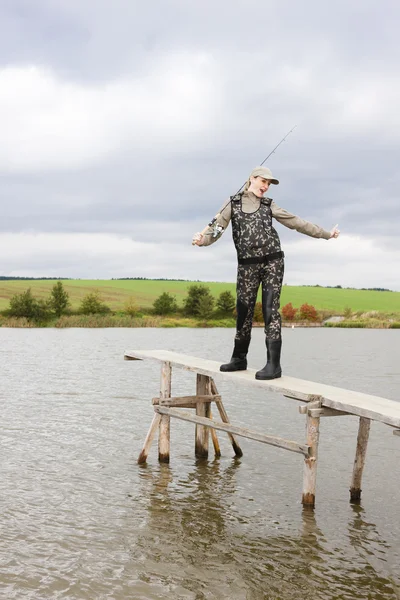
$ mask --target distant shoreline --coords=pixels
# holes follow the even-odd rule
[[[230,318],[224,319],[214,319],[206,321],[192,318],[163,317],[146,315],[141,317],[131,317],[124,315],[67,315],[41,324],[24,318],[0,317],[0,328],[55,328],[59,329],[72,328],[235,328],[236,324],[234,319]],[[294,329],[301,328],[331,328],[400,329],[400,322],[381,317],[379,318],[369,318],[354,320],[306,322],[304,321],[282,322],[282,327]],[[252,327],[259,328],[264,328],[264,323],[255,322]]]

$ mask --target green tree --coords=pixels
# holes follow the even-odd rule
[[[80,312],[84,314],[103,314],[111,312],[110,308],[102,301],[100,293],[98,290],[96,290],[87,294],[82,300],[80,307]]]
[[[51,312],[49,302],[44,300],[37,300],[33,296],[30,288],[23,293],[14,295],[10,300],[10,307],[8,311],[9,316],[20,318],[24,317],[30,320],[40,321],[44,321],[50,318]]]
[[[61,281],[59,281],[52,287],[49,304],[58,318],[65,312],[69,305],[69,293],[65,290]]]
[[[212,314],[214,306],[214,300],[213,296],[209,295],[204,295],[199,298],[197,312],[197,316],[202,319],[209,319]]]
[[[160,315],[164,315],[173,313],[177,311],[177,302],[175,297],[168,292],[164,292],[154,301],[153,306],[153,310],[155,314]]]
[[[213,306],[214,306],[214,299],[212,295],[208,286],[194,284],[188,287],[188,295],[184,302],[184,313],[190,316],[199,316],[199,307],[200,299],[206,297],[210,298]]]
[[[216,304],[217,308],[222,314],[227,315],[227,314],[232,315],[235,308],[235,298],[231,291],[223,291],[219,296]]]

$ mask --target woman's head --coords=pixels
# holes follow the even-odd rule
[[[270,184],[278,185],[279,181],[273,177],[272,173],[269,168],[261,166],[254,168],[249,177],[249,178],[244,187],[244,191],[248,191],[254,193],[258,197],[262,198],[267,191],[268,191]]]

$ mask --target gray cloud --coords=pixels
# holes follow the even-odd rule
[[[400,9],[395,2],[383,1],[379,8],[371,1],[336,2],[334,7],[312,0],[302,3],[253,1],[185,3],[179,0],[149,4],[127,1],[37,0],[34,10],[28,1],[15,0],[0,4],[0,80],[7,95],[0,103],[3,139],[0,151],[0,192],[3,206],[0,233],[105,233],[152,244],[177,243],[185,253],[193,232],[202,227],[294,124],[298,128],[267,162],[282,184],[271,192],[277,204],[328,229],[338,222],[344,235],[363,240],[395,256],[400,250],[397,227],[400,217],[398,197],[400,141],[397,23]],[[224,257],[224,270],[234,277],[234,249],[227,233],[200,263],[191,252],[191,267],[175,265],[168,274],[153,249],[147,252],[144,273],[161,276],[187,276],[213,278],[212,263]],[[2,274],[25,268],[26,273],[46,269],[43,257],[38,264],[27,254],[25,267],[1,261]],[[314,265],[312,256],[318,246],[306,245],[304,270],[293,256],[289,258],[307,283]],[[333,252],[324,256],[325,272],[332,266],[337,283],[343,270]],[[78,271],[91,277],[93,263],[79,264],[66,260],[71,277]],[[362,285],[375,285],[382,273],[365,269]],[[284,245],[294,243],[299,235],[278,226]],[[400,290],[400,278],[385,275],[389,284]],[[119,270],[117,254],[107,274]],[[179,253],[171,253],[171,260],[178,260]]]

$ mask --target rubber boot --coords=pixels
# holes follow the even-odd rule
[[[233,353],[230,362],[220,366],[220,371],[226,372],[230,372],[242,370],[247,370],[247,356],[250,339],[246,339],[244,340],[235,340]]]
[[[282,340],[272,340],[266,339],[267,357],[267,363],[264,368],[256,372],[255,378],[261,380],[268,380],[277,378],[281,378],[282,372],[280,363]]]

